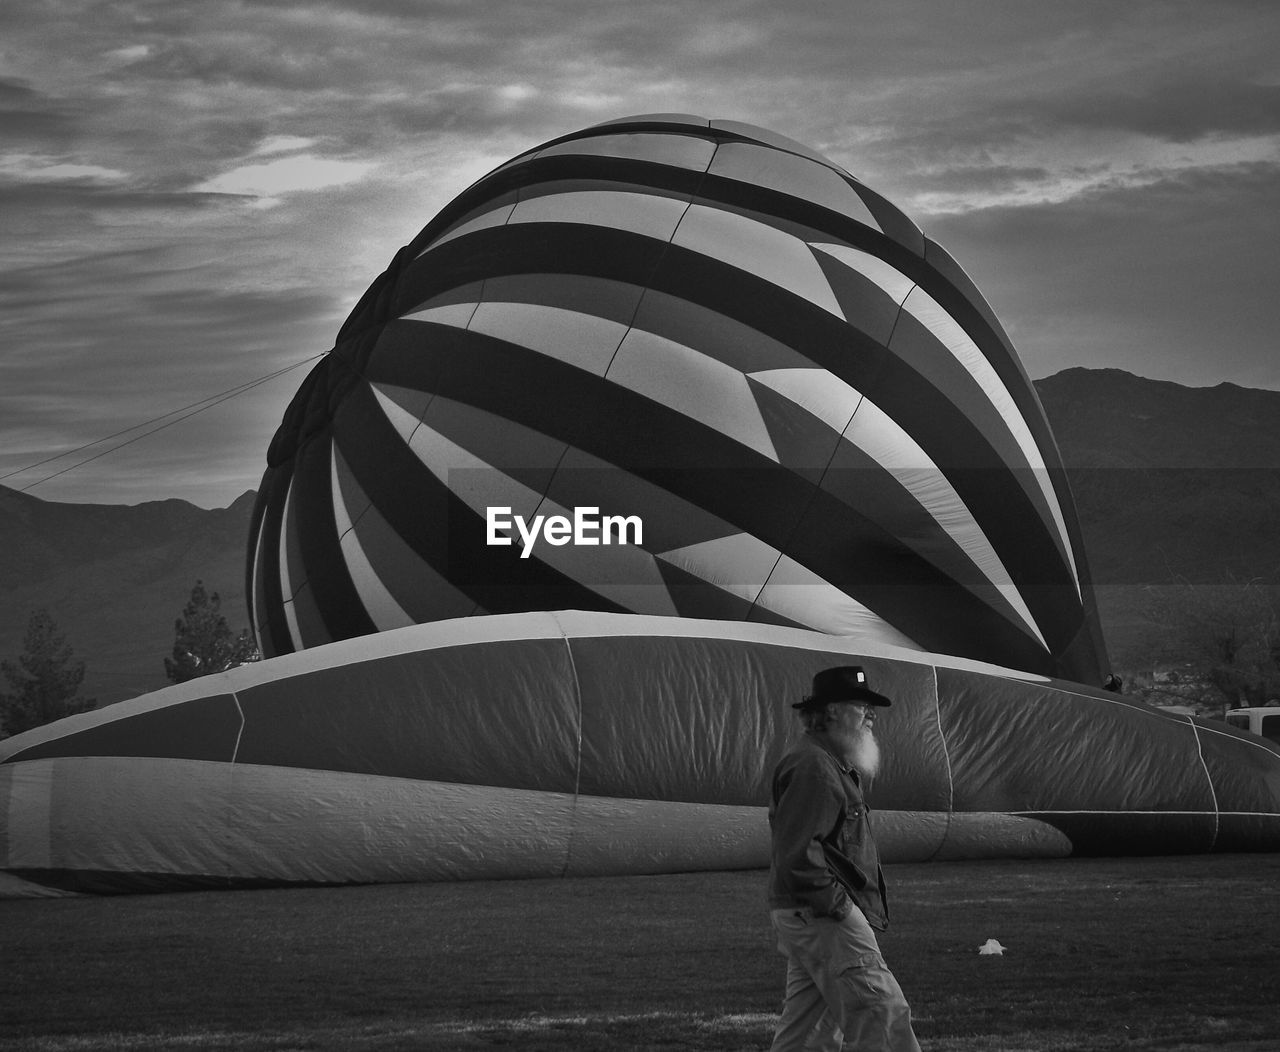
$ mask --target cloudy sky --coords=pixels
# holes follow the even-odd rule
[[[290,397],[366,286],[441,206],[496,164],[547,139],[605,119],[646,112],[686,112],[758,123],[815,147],[899,205],[961,261],[1003,319],[1033,378],[1073,366],[1110,367],[1199,387],[1223,382],[1280,390],[1280,3],[1224,0],[657,0],[3,0],[0,24],[0,483],[48,500],[123,503],[177,497],[218,508],[259,483],[268,441]]]

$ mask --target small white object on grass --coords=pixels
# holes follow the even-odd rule
[[[991,938],[978,948],[979,955],[1003,955],[1005,948],[998,940]]]

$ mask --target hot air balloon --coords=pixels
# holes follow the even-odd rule
[[[73,717],[0,743],[0,870],[30,887],[91,891],[678,871],[765,865],[767,776],[794,730],[791,708],[819,667],[858,662],[896,702],[877,724],[889,756],[871,795],[886,860],[1280,849],[1280,749],[1222,724],[1156,712],[1105,689],[1107,661],[1080,531],[1062,463],[1033,387],[993,312],[956,262],[886,199],[813,150],[752,125],[680,115],[642,115],[587,128],[526,151],[467,188],[401,250],[352,311],[330,352],[303,382],[271,444],[248,543],[247,574],[254,626],[267,661]]]
[[[1056,447],[1034,390],[993,313],[957,264],[896,208],[835,165],[795,142],[734,122],[664,116],[629,118],[566,136],[514,158],[466,190],[405,247],[364,296],[291,406],[268,454],[251,544],[251,608],[265,654],[283,653],[381,630],[457,616],[568,608],[791,625],[1099,684],[1108,671],[1075,513]],[[494,545],[488,536],[491,509],[528,521],[590,510],[643,525],[643,544]]]

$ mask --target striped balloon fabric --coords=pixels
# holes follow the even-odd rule
[[[249,545],[251,616],[266,656],[413,624],[478,614],[574,609],[762,622],[973,659],[1034,673],[1100,684],[1108,671],[1076,515],[1055,444],[1033,387],[994,314],[956,262],[888,201],[809,148],[747,124],[682,115],[643,115],[591,127],[523,153],[466,189],[405,247],[359,302],[329,353],[299,389],[270,448]]]

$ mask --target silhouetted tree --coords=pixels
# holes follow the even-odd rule
[[[163,659],[168,680],[177,683],[223,671],[244,663],[259,660],[260,654],[256,642],[247,628],[234,637],[220,609],[219,593],[209,593],[198,579],[180,618],[175,623],[175,640],[171,658]]]
[[[1183,580],[1171,586],[1149,589],[1146,616],[1153,630],[1149,646],[1154,659],[1181,671],[1181,677],[1204,682],[1221,698],[1224,707],[1263,705],[1280,695],[1280,605],[1275,588],[1257,580],[1241,582],[1230,578],[1222,585],[1191,584]]]
[[[84,663],[72,661],[73,651],[59,632],[53,618],[47,610],[37,609],[30,614],[24,641],[24,652],[14,661],[0,661],[0,671],[8,681],[10,692],[0,694],[0,729],[4,736],[16,734],[72,714],[96,708],[96,699],[76,697],[86,672]]]

